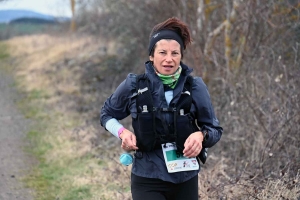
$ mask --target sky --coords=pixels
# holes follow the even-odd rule
[[[49,14],[58,17],[71,17],[70,0],[7,0],[3,2],[0,2],[0,10],[7,9],[24,9],[38,12],[44,14]]]

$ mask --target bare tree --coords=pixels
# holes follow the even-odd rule
[[[76,27],[75,14],[76,1],[74,0],[70,0],[70,5],[72,13],[72,17],[71,21],[70,28],[71,31],[75,31]]]

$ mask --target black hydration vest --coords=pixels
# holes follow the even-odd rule
[[[148,152],[161,147],[161,144],[169,142],[176,142],[177,150],[182,153],[185,141],[192,132],[199,131],[196,125],[194,117],[191,116],[190,111],[192,103],[192,92],[193,78],[192,76],[188,76],[184,85],[184,88],[180,97],[175,107],[159,108],[154,106],[149,80],[145,74],[137,75],[136,86],[136,91],[132,97],[136,97],[137,117],[132,120],[132,124],[137,140],[137,145],[140,151]],[[173,119],[169,125],[164,118],[163,112],[169,114]]]

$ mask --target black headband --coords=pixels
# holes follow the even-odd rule
[[[153,50],[154,45],[160,40],[163,39],[172,39],[176,41],[180,44],[181,48],[183,48],[184,47],[182,38],[175,32],[171,30],[167,30],[166,29],[159,31],[153,34],[150,39],[149,44],[148,50],[150,55],[152,50]]]

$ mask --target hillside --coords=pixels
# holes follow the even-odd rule
[[[26,10],[0,10],[0,40],[5,40],[17,36],[25,35],[38,34],[48,32],[46,33],[55,32],[59,32],[68,26],[68,22],[70,19],[66,17],[56,17],[35,12]]]
[[[32,11],[26,10],[16,10],[10,9],[12,10],[0,10],[0,23],[9,23],[14,20],[16,20],[22,18],[33,18],[43,20],[50,22],[50,21],[55,22],[56,20],[54,16],[47,15],[40,13]]]

